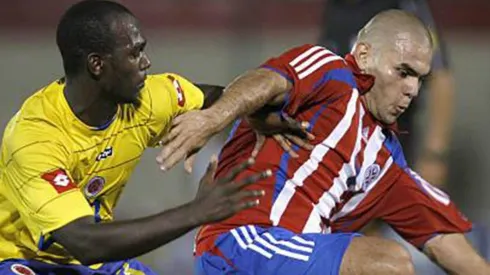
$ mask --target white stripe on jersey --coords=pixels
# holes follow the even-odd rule
[[[307,178],[317,169],[319,164],[330,149],[331,148],[335,148],[338,143],[348,130],[359,107],[358,101],[359,93],[357,89],[353,89],[351,97],[347,105],[347,109],[345,114],[328,137],[319,144],[314,147],[308,160],[302,164],[294,174],[292,179],[288,179],[276,199],[271,208],[270,219],[273,225],[277,226],[290,201],[295,193],[296,186],[302,186]]]
[[[332,52],[326,49],[324,49],[316,53],[305,61],[303,62],[299,65],[294,67],[295,71],[298,72],[302,71],[303,70],[307,67],[309,66],[315,61],[321,57],[328,54],[329,55],[334,55]]]
[[[317,62],[316,62],[306,70],[299,74],[298,77],[299,79],[303,79],[305,78],[323,66],[328,63],[337,60],[344,60],[340,57],[335,55],[331,56],[329,56],[324,58]]]
[[[329,219],[332,210],[340,200],[343,193],[348,190],[347,179],[356,175],[356,170],[355,163],[362,146],[362,137],[361,133],[363,124],[359,122],[354,150],[348,163],[344,163],[337,177],[333,181],[332,186],[326,191],[321,196],[318,203],[314,206],[307,222],[303,229],[302,233],[318,233],[322,232],[322,228],[321,217]],[[365,112],[363,107],[361,105],[360,112],[360,116],[359,121],[362,122]]]
[[[320,46],[313,46],[298,56],[292,61],[289,64],[295,71],[298,75],[298,79],[303,79],[310,75],[319,69],[326,64],[333,61],[338,60],[343,60],[342,58],[336,55],[332,52]]]
[[[334,221],[349,214],[351,212],[357,207],[373,188],[384,176],[385,174],[390,168],[393,163],[392,157],[390,156],[382,168],[380,173],[377,177],[368,187],[364,192],[353,197],[348,201],[340,211],[333,216],[331,220]],[[383,143],[386,138],[382,132],[380,127],[378,125],[374,132],[371,136],[366,147],[364,155],[365,157],[361,171],[366,171],[366,167],[368,167],[375,162],[377,156],[382,147]],[[356,182],[361,184],[364,179],[364,173],[360,172],[358,176],[362,180]]]
[[[298,56],[292,61],[289,64],[294,67],[297,64],[305,58],[316,51],[321,49],[325,49],[324,47],[318,46],[314,46],[304,52]]]

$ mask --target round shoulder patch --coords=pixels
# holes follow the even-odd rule
[[[105,184],[105,180],[103,177],[95,176],[94,178],[90,179],[90,180],[87,184],[84,189],[85,193],[86,196],[90,198],[95,196],[101,192]]]
[[[22,264],[13,264],[11,267],[11,271],[16,274],[21,275],[36,275],[36,274],[33,270],[26,266]]]

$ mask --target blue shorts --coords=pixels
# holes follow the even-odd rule
[[[99,268],[95,270],[81,265],[60,265],[50,264],[32,260],[16,259],[10,259],[0,262],[0,274],[5,275],[56,275],[60,274],[75,275],[124,275],[128,274],[147,275],[155,275],[157,274],[136,260],[129,260],[104,264]]]
[[[195,259],[195,275],[208,274],[258,274],[339,274],[343,256],[352,239],[361,235],[354,233],[343,233],[327,234],[311,233],[298,235],[280,227],[262,228],[257,226],[247,225],[232,230],[218,237],[215,243],[225,258],[209,253],[205,253]]]

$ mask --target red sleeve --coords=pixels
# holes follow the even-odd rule
[[[293,87],[288,96],[287,104],[284,109],[289,115],[294,116],[300,106],[307,104],[313,99],[319,96],[324,99],[332,96],[335,91],[334,89],[321,89],[331,78],[331,74],[332,70],[341,69],[334,74],[344,81],[350,84],[349,93],[355,84],[351,73],[343,59],[330,51],[323,47],[307,44],[302,46],[291,49],[279,56],[268,60],[261,67],[270,69],[280,74],[292,83]]]
[[[402,237],[415,246],[421,249],[429,239],[439,234],[456,233],[463,233],[471,230],[472,225],[456,207],[447,194],[427,182],[416,173],[408,169],[392,187],[387,193],[382,206],[383,212],[381,218],[395,229]]]

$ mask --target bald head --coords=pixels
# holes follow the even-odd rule
[[[412,14],[401,10],[388,10],[380,13],[375,16],[359,31],[356,44],[360,43],[364,43],[368,44],[376,50],[383,50],[394,46],[405,41],[410,41],[415,42],[428,49],[432,49],[433,44],[430,32],[421,20]]]

